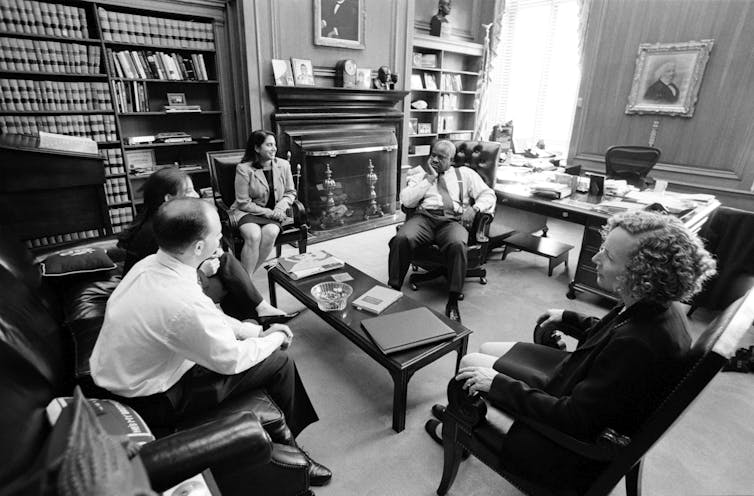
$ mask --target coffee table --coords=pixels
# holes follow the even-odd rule
[[[380,282],[347,264],[343,268],[333,271],[297,280],[292,279],[276,266],[269,269],[268,276],[270,300],[273,306],[277,304],[276,285],[279,285],[367,354],[389,372],[394,382],[393,417],[393,429],[400,433],[405,427],[408,382],[415,372],[452,351],[457,351],[456,372],[460,363],[460,359],[467,352],[468,338],[472,331],[440,314],[433,311],[437,316],[456,332],[456,337],[443,342],[435,343],[388,355],[382,352],[361,327],[361,321],[375,315],[355,309],[350,305],[353,300]],[[353,293],[349,298],[348,305],[343,312],[325,312],[319,309],[316,301],[311,294],[310,289],[318,283],[332,280],[332,274],[346,272],[354,279],[346,283],[353,287]],[[381,315],[384,315],[425,306],[405,295],[386,309]]]

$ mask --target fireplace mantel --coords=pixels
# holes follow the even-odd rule
[[[396,105],[402,102],[409,91],[322,87],[265,86],[276,107],[276,113],[301,113],[314,112],[323,113],[323,109],[328,109],[337,114],[344,112],[367,112],[371,113],[378,110],[388,113],[403,112],[399,109],[395,109]]]

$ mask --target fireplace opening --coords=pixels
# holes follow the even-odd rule
[[[365,222],[395,213],[396,178],[394,173],[397,162],[397,139],[392,129],[362,129],[345,133],[340,129],[320,129],[302,133],[293,133],[290,137],[291,150],[295,163],[303,164],[301,170],[297,171],[299,197],[306,208],[311,231],[324,231]],[[297,162],[296,157],[305,158]]]

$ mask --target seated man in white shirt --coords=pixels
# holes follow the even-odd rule
[[[161,425],[180,421],[184,417],[210,410],[225,401],[253,389],[265,389],[284,414],[293,436],[318,419],[292,359],[283,351],[291,344],[292,334],[287,325],[275,324],[266,330],[252,322],[241,322],[224,314],[203,291],[197,280],[196,268],[214,253],[221,239],[221,226],[218,214],[209,203],[193,198],[180,198],[164,203],[154,216],[153,227],[159,250],[133,266],[108,300],[104,322],[90,359],[92,375],[95,384],[113,393],[132,406],[150,423]],[[324,485],[332,477],[329,470],[307,456],[311,485]],[[292,436],[290,444],[296,446]]]
[[[405,222],[396,235],[389,243],[389,286],[400,290],[417,246],[436,243],[446,258],[449,283],[449,296],[445,311],[447,317],[460,322],[458,299],[462,292],[467,268],[467,252],[468,230],[472,225],[477,212],[494,213],[496,197],[494,192],[475,171],[465,166],[453,168],[453,172],[448,172],[455,153],[455,144],[446,140],[439,140],[433,146],[431,154],[424,165],[412,168],[407,174],[407,186],[400,192],[400,201],[405,207],[416,208],[415,214]]]

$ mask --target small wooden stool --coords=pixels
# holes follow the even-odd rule
[[[568,253],[574,246],[548,238],[537,236],[527,233],[518,232],[508,237],[503,240],[504,248],[502,260],[505,260],[509,248],[520,250],[549,258],[548,276],[552,275],[553,269],[563,262],[568,269]]]

